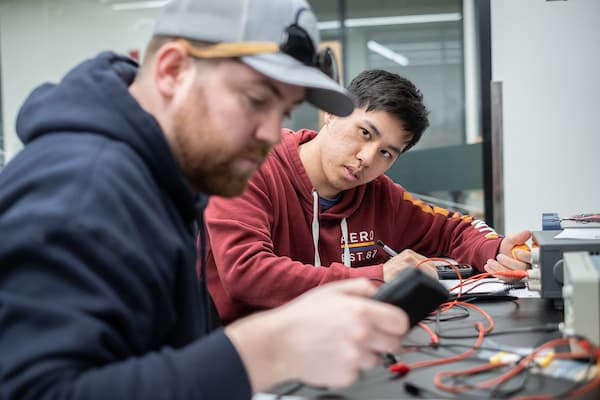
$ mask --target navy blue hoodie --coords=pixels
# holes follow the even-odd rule
[[[103,53],[71,70],[58,85],[46,84],[36,89],[25,102],[17,119],[17,133],[26,146],[0,173],[0,399],[231,399],[251,397],[250,383],[238,354],[220,328],[207,336],[206,299],[195,273],[194,223],[206,204],[206,196],[198,196],[189,188],[156,120],[140,106],[127,90],[138,69],[134,61],[111,53]]]

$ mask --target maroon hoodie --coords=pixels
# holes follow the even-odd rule
[[[375,244],[379,239],[398,252],[411,249],[428,257],[447,256],[481,269],[488,258],[495,258],[502,238],[483,222],[442,208],[434,207],[414,198],[401,186],[395,183],[386,176],[382,176],[367,184],[345,191],[337,203],[325,211],[320,211],[318,197],[299,157],[298,146],[314,137],[318,132],[306,130],[295,132],[284,130],[282,143],[276,146],[264,164],[251,180],[248,188],[242,196],[231,199],[211,197],[205,213],[209,243],[206,271],[210,290],[222,319],[225,324],[256,311],[276,307],[321,284],[354,277],[383,278],[382,264],[390,257]]]

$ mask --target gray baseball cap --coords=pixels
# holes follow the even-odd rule
[[[168,36],[214,43],[245,43],[270,42],[284,45],[266,53],[239,56],[242,61],[259,72],[275,80],[306,88],[306,101],[327,112],[341,116],[350,115],[354,109],[354,102],[346,90],[323,72],[314,61],[320,40],[316,18],[311,8],[305,0],[171,0],[165,7],[154,28],[154,36]],[[299,51],[300,55],[294,53],[298,44],[305,51]],[[306,46],[313,50],[307,58]]]

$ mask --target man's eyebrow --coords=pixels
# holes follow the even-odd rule
[[[380,132],[375,125],[368,120],[365,121],[365,122],[368,126],[370,130],[374,132],[377,137],[381,137],[381,133]],[[398,155],[402,153],[402,150],[399,148],[395,146],[389,145],[388,147],[393,151],[397,153]]]

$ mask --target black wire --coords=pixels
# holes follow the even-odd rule
[[[465,319],[470,316],[470,311],[463,306],[456,305],[452,308],[460,308],[463,312],[463,314],[448,315],[448,311],[444,312],[445,317],[442,317],[440,312],[436,313],[435,316],[427,316],[423,321],[447,322],[449,321]]]
[[[466,302],[471,303],[478,300],[484,300],[503,301],[513,303],[518,310],[520,306],[518,302],[518,297],[507,294],[505,290],[502,290],[497,292],[483,293],[464,294],[459,298],[457,300]]]
[[[460,297],[456,296],[451,297],[450,301],[456,300],[468,302],[483,301],[515,301],[519,297],[510,295],[503,291],[501,292],[484,293],[462,294]]]
[[[559,323],[548,323],[543,325],[537,326],[522,327],[507,329],[500,331],[493,331],[485,335],[486,337],[491,336],[496,336],[508,334],[515,334],[537,332],[547,332],[545,333],[557,332],[559,329]],[[439,338],[450,339],[462,339],[477,338],[479,334],[459,335],[449,335],[438,333],[437,334]]]
[[[490,391],[490,398],[497,398],[500,396],[504,398],[510,398],[515,394],[523,391],[526,389],[526,385],[531,375],[531,367],[527,367],[517,376],[522,376],[521,381],[514,387],[510,389],[501,390],[502,387],[506,385],[510,382],[514,382],[514,378],[504,381],[497,385],[497,387]]]
[[[440,343],[436,346],[432,344],[420,345],[415,345],[405,344],[401,347],[406,348],[414,348],[418,350],[437,347],[442,348],[450,348],[454,347],[467,348],[473,348],[477,350],[497,351],[505,351],[510,352],[500,347],[480,346],[469,345],[465,344],[451,343]]]
[[[440,336],[441,329],[440,322],[444,322],[447,320],[442,319],[439,312],[436,315],[436,317],[434,327],[434,331],[439,338]],[[470,310],[466,307],[462,305],[457,304],[452,307],[452,309],[456,309],[463,310],[464,314],[463,313],[463,318],[456,318],[459,319],[465,319],[469,317],[470,317]]]

